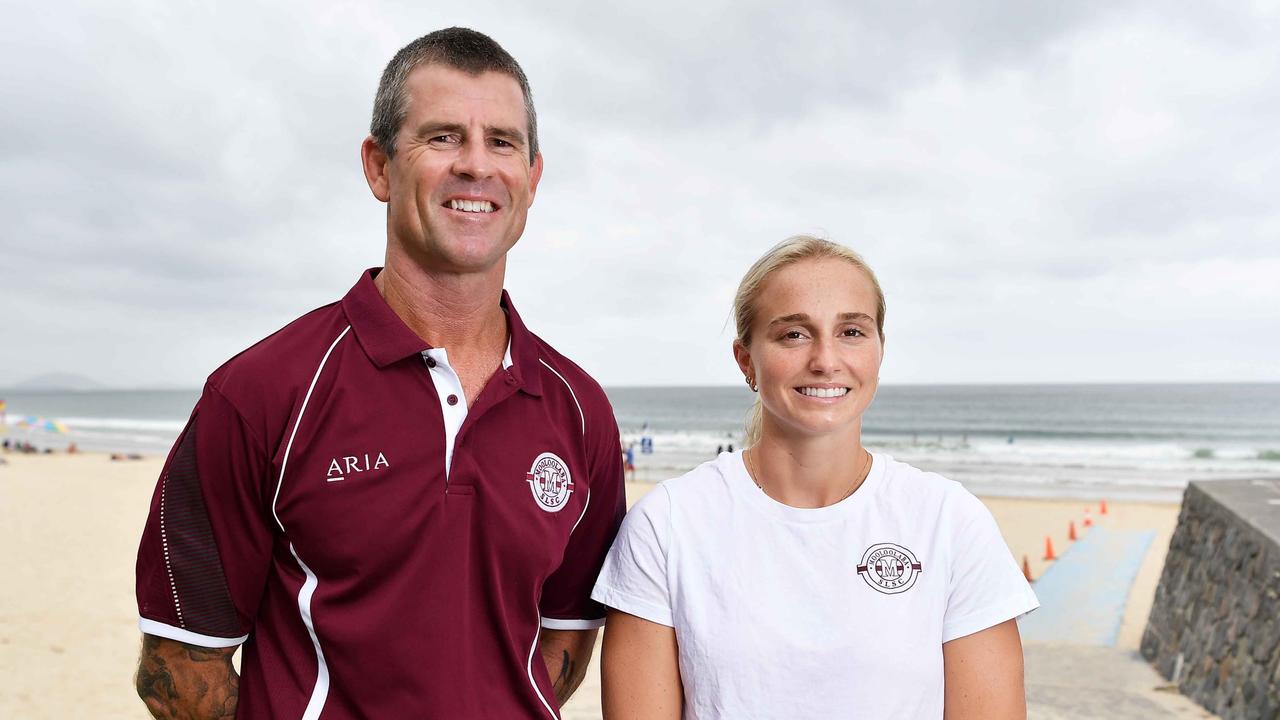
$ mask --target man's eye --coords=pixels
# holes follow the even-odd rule
[[[797,330],[787,331],[783,336],[783,339],[791,339],[789,340],[801,339],[804,337],[803,333]]]
[[[453,144],[460,142],[460,138],[454,134],[444,134],[446,135],[441,135],[430,138],[429,142],[435,144]]]
[[[511,143],[505,140],[497,138],[493,138],[491,142],[498,147],[502,147],[506,148],[513,147]]]
[[[847,328],[843,334],[848,337],[861,337],[866,335],[860,329],[856,328]]]

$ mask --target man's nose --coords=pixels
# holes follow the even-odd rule
[[[492,173],[492,165],[484,139],[469,138],[462,143],[453,165],[453,172],[457,175],[470,179],[483,179],[489,177]]]

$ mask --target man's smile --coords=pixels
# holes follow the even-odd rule
[[[457,211],[472,213],[492,213],[498,208],[492,201],[484,200],[451,199],[445,203],[445,207]]]

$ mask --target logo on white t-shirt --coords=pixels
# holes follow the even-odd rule
[[[554,453],[544,452],[535,459],[526,477],[535,500],[540,508],[547,512],[558,512],[566,505],[574,489],[569,469],[566,463]]]
[[[904,592],[911,588],[922,571],[922,565],[911,551],[901,546],[890,543],[880,543],[872,546],[865,552],[857,570],[870,587],[885,594],[896,594]]]

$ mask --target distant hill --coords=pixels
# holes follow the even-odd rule
[[[48,373],[33,377],[12,387],[21,390],[88,390],[101,389],[102,385],[91,378],[71,373]]]

